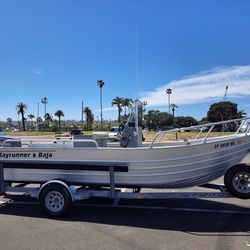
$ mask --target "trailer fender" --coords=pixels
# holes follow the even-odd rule
[[[44,189],[45,188],[50,185],[54,185],[54,184],[63,186],[67,190],[70,195],[72,202],[74,202],[75,201],[74,196],[76,192],[75,188],[73,187],[75,186],[70,186],[65,183],[64,181],[60,180],[53,180],[49,181],[43,184],[39,190],[37,197],[37,199],[40,199],[40,195]]]

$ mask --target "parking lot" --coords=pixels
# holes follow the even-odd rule
[[[250,249],[250,201],[232,198],[201,200],[188,199],[184,200],[121,200],[93,199],[75,204],[69,215],[56,219],[47,217],[40,208],[39,202],[24,195],[18,196],[0,196],[0,249],[193,249]],[[244,161],[250,163],[250,153]],[[193,188],[188,191],[199,191],[201,188]],[[214,183],[222,183],[222,178]]]

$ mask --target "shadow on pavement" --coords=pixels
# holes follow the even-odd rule
[[[133,202],[124,200],[119,202],[122,207],[114,207],[110,206],[110,200],[103,200],[101,204],[105,205],[100,207],[100,202],[93,200],[92,201],[77,203],[68,214],[63,217],[50,219],[54,220],[74,222],[86,222],[90,223],[112,225],[143,228],[162,230],[192,232],[205,234],[219,233],[223,234],[230,233],[237,233],[237,235],[250,236],[250,209],[248,208],[233,204],[228,204],[216,201],[206,200],[181,200],[133,201]],[[43,212],[38,204],[17,204],[5,203],[0,206],[0,215],[10,215],[35,218],[48,219],[48,216]],[[133,207],[124,207],[122,205],[135,206]],[[139,208],[136,206],[147,206],[143,208]],[[151,204],[152,208],[147,207]],[[187,212],[184,208],[188,208]],[[24,200],[29,202],[29,199]],[[200,208],[204,211],[199,211]]]

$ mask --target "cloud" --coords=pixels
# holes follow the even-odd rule
[[[104,112],[108,112],[112,111],[117,110],[117,107],[105,107],[107,108],[103,108],[102,111]],[[101,112],[101,110],[99,109],[97,109],[96,112]]]
[[[240,97],[250,95],[250,65],[245,66],[218,67],[208,71],[204,71],[197,74],[187,76],[179,80],[175,80],[161,86],[152,91],[141,93],[142,98],[140,99],[147,101],[149,106],[157,106],[166,105],[167,101],[167,96],[166,91],[167,87],[172,89],[171,99],[171,103],[174,103],[178,105],[185,104],[190,104],[203,103],[208,102],[212,100],[222,100],[225,92],[225,87],[229,85],[228,91],[230,97]]]
[[[35,74],[39,75],[43,74],[43,70],[39,69],[35,69],[37,70],[33,70],[32,73]]]

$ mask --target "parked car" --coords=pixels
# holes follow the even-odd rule
[[[201,128],[200,127],[200,131],[202,128],[202,132],[208,132],[209,131],[209,127],[205,126]]]
[[[119,127],[111,127],[110,130],[109,135],[109,139],[116,141],[119,139],[119,135],[120,135],[119,131]]]
[[[1,130],[0,131],[0,135],[5,135],[5,131]]]
[[[250,124],[250,123],[247,123],[242,126],[240,131],[242,132],[246,132],[247,130],[248,128],[249,130]]]
[[[80,130],[76,129],[72,129],[74,130],[71,130],[70,134],[71,136],[76,135],[83,135],[84,133]]]

